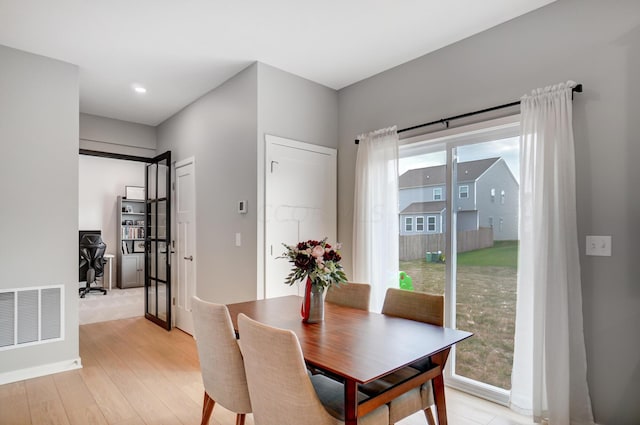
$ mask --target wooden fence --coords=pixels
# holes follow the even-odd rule
[[[426,259],[426,252],[439,252],[444,253],[446,248],[446,242],[444,233],[436,234],[410,235],[403,235],[399,236],[399,257],[400,261],[420,259]],[[493,228],[482,228],[477,230],[457,232],[457,252],[464,252],[493,246]]]

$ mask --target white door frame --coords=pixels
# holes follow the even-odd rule
[[[258,151],[257,176],[258,180],[257,201],[258,208],[257,219],[257,254],[256,299],[264,299],[266,290],[266,270],[265,259],[267,254],[266,239],[266,227],[265,222],[266,200],[265,194],[266,190],[267,156],[267,145],[273,143],[316,152],[328,154],[337,154],[337,149],[300,141],[270,134],[264,133],[264,138],[263,143],[258,143]]]

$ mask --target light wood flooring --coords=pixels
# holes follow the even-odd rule
[[[84,325],[80,326],[80,353],[83,365],[81,369],[0,386],[0,425],[38,425],[53,424],[86,425],[188,425],[200,423],[203,390],[194,340],[188,335],[178,330],[168,332],[142,318],[132,318]],[[447,403],[450,425],[503,425],[530,424],[531,422],[503,407],[489,403],[454,390],[447,389]],[[235,425],[235,415],[216,405],[210,425]],[[397,425],[426,425],[423,413],[418,413],[402,421]],[[253,418],[248,414],[247,425],[253,425]]]

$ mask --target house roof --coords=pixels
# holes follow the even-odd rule
[[[399,176],[399,189],[407,188],[440,185],[444,185],[446,180],[446,165],[441,165],[410,170]],[[476,180],[489,168],[502,158],[491,158],[465,162],[458,163],[458,169],[457,182],[471,182]]]
[[[404,214],[427,213],[441,213],[446,207],[446,201],[430,201],[428,202],[416,202],[412,203],[399,213]]]

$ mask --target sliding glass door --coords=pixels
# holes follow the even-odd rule
[[[519,169],[518,126],[516,122],[472,131],[452,131],[440,138],[429,140],[412,139],[401,147],[399,187],[400,251],[400,269],[416,291],[445,294],[446,326],[473,332],[475,336],[455,346],[448,363],[447,384],[457,387],[495,401],[506,403],[508,399],[513,355],[517,276]]]

